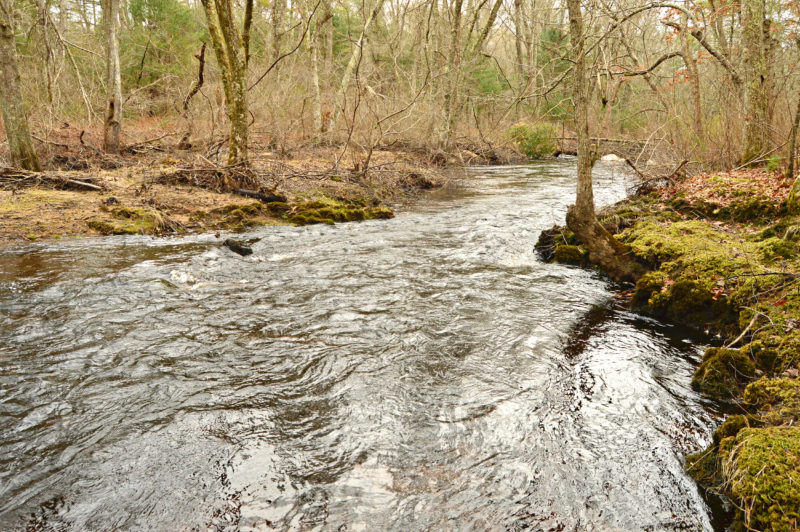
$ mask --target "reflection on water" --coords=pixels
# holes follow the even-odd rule
[[[718,417],[688,386],[699,349],[676,331],[611,307],[608,283],[592,272],[538,262],[532,248],[539,231],[562,218],[574,184],[574,164],[562,161],[532,166],[478,169],[459,189],[440,191],[393,220],[326,226],[261,228],[253,257],[242,258],[220,247],[211,234],[183,239],[104,238],[4,251],[0,260],[0,528],[60,530],[281,530],[641,530],[712,529],[709,513],[693,483],[682,472],[681,455],[705,444]],[[608,164],[597,169],[597,199],[605,204],[624,195],[625,178]]]

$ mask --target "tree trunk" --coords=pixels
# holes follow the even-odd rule
[[[40,171],[41,167],[33,143],[29,128],[21,90],[16,54],[13,18],[13,4],[11,0],[0,0],[0,106],[9,146],[11,164],[32,171]]]
[[[310,55],[312,70],[312,86],[313,90],[312,97],[312,107],[314,136],[324,132],[321,98],[321,92],[319,70],[319,45],[316,32],[309,36],[309,41]]]
[[[442,149],[449,152],[452,148],[460,91],[461,63],[461,21],[463,0],[455,0],[453,11],[453,22],[451,30],[451,40],[447,66],[446,91],[444,95],[444,125],[440,141]]]
[[[111,153],[118,153],[120,149],[121,123],[122,108],[121,77],[119,54],[119,43],[117,33],[119,22],[119,0],[104,0],[103,4],[106,56],[106,72],[107,92],[104,128],[104,151]]]
[[[578,173],[576,203],[568,208],[566,219],[568,227],[574,232],[589,252],[590,261],[599,266],[614,279],[632,281],[638,278],[642,273],[642,268],[635,263],[626,247],[606,231],[598,222],[596,218],[593,196],[592,169],[594,156],[592,152],[588,121],[588,88],[586,71],[585,40],[580,0],[567,0],[573,63],[573,100],[577,141],[577,169]]]
[[[522,43],[523,38],[522,19],[522,0],[514,0],[514,7],[513,16],[515,31],[515,56],[516,60],[515,69],[517,75],[518,91],[521,95],[525,88],[527,81],[525,74]],[[515,111],[517,120],[521,120],[521,102],[517,102],[515,106]]]
[[[744,101],[745,118],[743,134],[741,163],[748,163],[757,159],[767,151],[769,131],[768,87],[769,67],[767,57],[767,45],[765,31],[766,11],[765,0],[742,0],[741,5],[743,59]]]
[[[800,97],[798,97],[796,112],[793,122],[789,140],[788,153],[788,166],[787,173],[788,177],[794,179],[793,185],[788,198],[787,205],[790,212],[794,214],[800,212],[800,178],[796,178],[795,159],[797,134],[800,127]]]
[[[283,28],[284,12],[286,8],[286,0],[273,0],[272,5],[271,19],[272,25],[272,38],[273,60],[278,58],[281,53],[281,44],[283,32]]]
[[[233,6],[231,0],[202,0],[212,44],[220,71],[228,118],[230,122],[230,136],[228,158],[228,165],[248,163],[248,99],[247,78],[249,54],[250,26],[252,22],[253,0],[246,0],[243,28],[241,32],[237,29]]]
[[[687,70],[691,90],[693,113],[693,128],[700,144],[704,142],[704,132],[700,84],[699,75],[696,62],[690,51],[688,34],[689,30],[688,25],[688,16],[684,14],[682,22],[682,28],[679,35],[681,48],[681,55]]]

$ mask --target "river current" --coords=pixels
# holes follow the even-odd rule
[[[540,231],[562,220],[576,182],[574,160],[522,166],[472,169],[459,186],[434,192],[390,220],[322,226],[258,228],[240,238],[260,238],[246,259],[229,252],[210,234],[171,239],[109,236],[0,250],[0,529],[82,530],[712,530],[716,522],[694,483],[683,472],[681,457],[706,445],[720,415],[688,386],[701,349],[683,332],[614,306],[614,287],[597,272],[541,262],[532,248]],[[606,205],[624,196],[628,178],[621,167],[601,162],[595,169],[597,202]]]

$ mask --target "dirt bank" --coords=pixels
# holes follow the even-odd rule
[[[729,416],[714,434],[712,446],[686,459],[686,470],[706,490],[730,498],[736,509],[735,529],[770,530],[796,530],[800,524],[800,312],[800,216],[787,210],[786,201],[792,181],[765,169],[697,175],[628,199],[600,213],[600,221],[649,270],[629,292],[631,308],[666,321],[694,326],[709,333],[709,347],[691,382],[699,393],[730,404],[738,414]],[[589,267],[588,255],[572,233],[558,226],[542,234],[537,247],[547,259]]]
[[[146,146],[119,157],[83,150],[77,153],[66,150],[51,157],[51,170],[37,175],[0,168],[0,244],[22,243],[35,240],[109,234],[175,234],[216,230],[242,230],[253,225],[327,223],[392,217],[392,206],[411,200],[423,191],[445,185],[455,173],[445,165],[488,162],[473,153],[464,151],[459,158],[436,158],[417,150],[389,149],[376,151],[371,155],[368,172],[360,168],[360,160],[343,155],[340,148],[294,149],[291,154],[263,150],[254,152],[250,169],[229,168],[212,163],[205,155]]]

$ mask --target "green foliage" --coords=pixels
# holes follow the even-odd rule
[[[358,40],[360,30],[361,20],[356,14],[345,8],[334,8],[332,20],[333,28],[333,55],[336,60],[340,62],[344,62],[348,60],[351,53],[353,44]]]
[[[556,128],[552,124],[544,123],[531,124],[519,123],[512,127],[508,132],[509,137],[514,141],[521,152],[531,159],[539,159],[551,156],[555,153],[557,146],[556,140],[557,132]]]
[[[124,90],[129,91],[149,84],[163,77],[184,75],[195,69],[197,64],[193,57],[198,51],[201,43],[206,37],[205,22],[199,18],[200,14],[178,0],[129,0],[129,11],[132,23],[129,29],[120,32],[120,57]]]
[[[776,155],[772,155],[774,156],[769,157],[766,164],[767,169],[771,171],[777,171],[782,167],[783,163],[783,159]]]
[[[491,64],[488,64],[473,71],[471,78],[477,89],[481,95],[497,95],[510,88],[508,84],[497,67]]]

